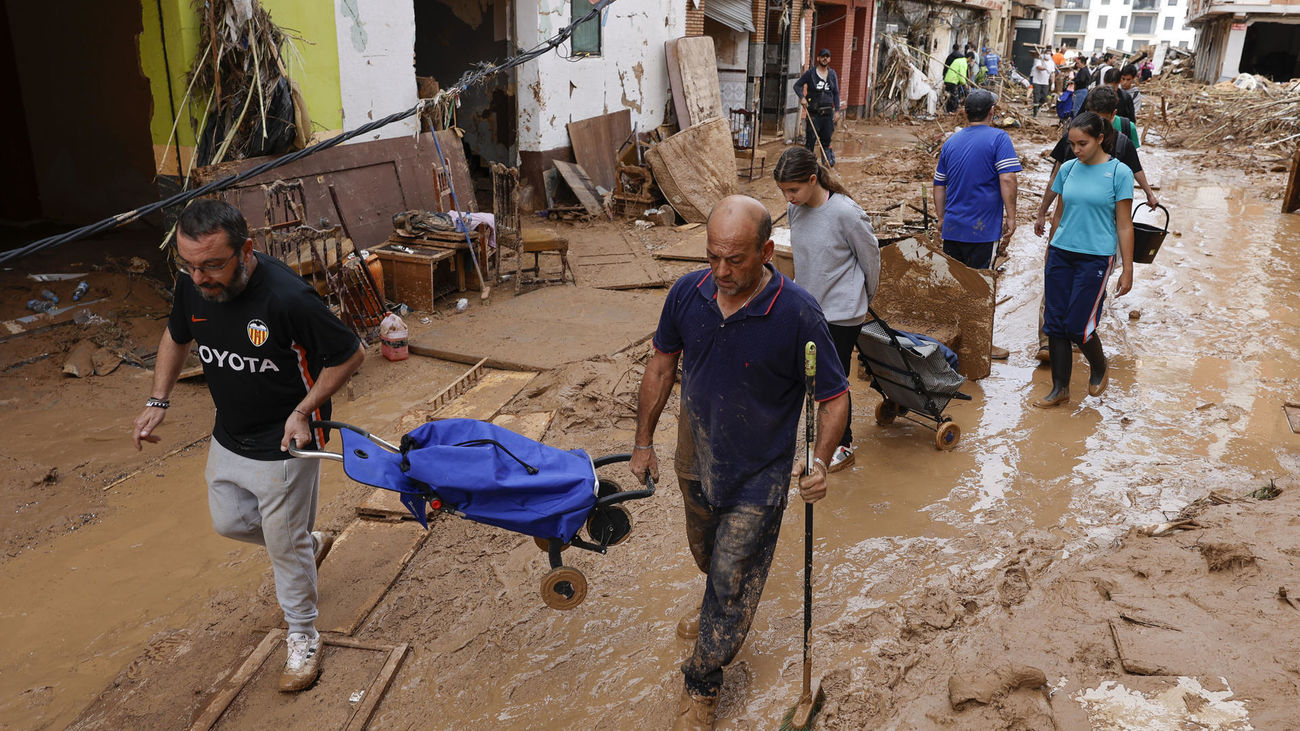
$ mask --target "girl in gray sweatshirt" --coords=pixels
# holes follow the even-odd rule
[[[867,320],[868,308],[879,284],[880,270],[879,247],[867,215],[808,149],[791,147],[784,152],[774,168],[774,179],[788,202],[792,247],[797,283],[815,297],[821,306],[845,374],[850,373],[849,365],[860,327]],[[850,418],[828,471],[834,472],[852,465],[854,460]]]

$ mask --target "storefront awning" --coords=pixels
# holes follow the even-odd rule
[[[756,29],[752,21],[752,6],[750,0],[708,0],[704,6],[704,15],[733,29],[739,31],[753,33]]]

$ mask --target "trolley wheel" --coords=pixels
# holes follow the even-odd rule
[[[534,537],[534,541],[538,548],[544,552],[549,552],[549,539],[546,538]],[[562,545],[561,551],[566,550],[571,546],[568,542]]]
[[[541,583],[541,594],[544,602],[548,607],[558,610],[568,610],[576,607],[584,601],[587,591],[587,584],[584,574],[578,569],[567,566],[561,566],[553,569],[544,576]]]
[[[957,444],[960,438],[961,432],[960,428],[955,422],[947,421],[940,425],[936,432],[935,440],[936,448],[942,451],[948,451],[954,448]]]
[[[615,546],[625,541],[631,534],[633,523],[630,513],[621,505],[614,505],[603,508],[599,508],[593,511],[586,524],[587,532],[593,541],[604,546]]]
[[[875,420],[877,425],[885,426],[893,423],[899,414],[899,408],[897,404],[886,399],[878,404],[875,410]]]

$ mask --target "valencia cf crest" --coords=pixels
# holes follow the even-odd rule
[[[250,320],[247,326],[247,334],[251,343],[255,346],[259,347],[265,343],[269,336],[269,329],[265,323],[260,320]]]

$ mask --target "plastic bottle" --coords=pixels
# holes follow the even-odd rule
[[[455,312],[459,314],[466,311],[469,303],[467,298],[461,298],[457,300],[455,307]]]
[[[39,313],[52,311],[55,307],[55,303],[47,300],[33,299],[28,301],[26,305],[28,309]]]
[[[57,295],[50,290],[46,289],[41,291],[41,295],[44,299],[49,301],[55,304],[59,303],[59,299]]]
[[[89,286],[88,282],[83,280],[77,285],[72,296],[73,301],[78,301],[88,292]]]
[[[381,351],[383,357],[390,361],[397,361],[406,360],[409,356],[409,349],[407,340],[408,330],[403,320],[394,313],[390,313],[385,316],[380,325]]]

